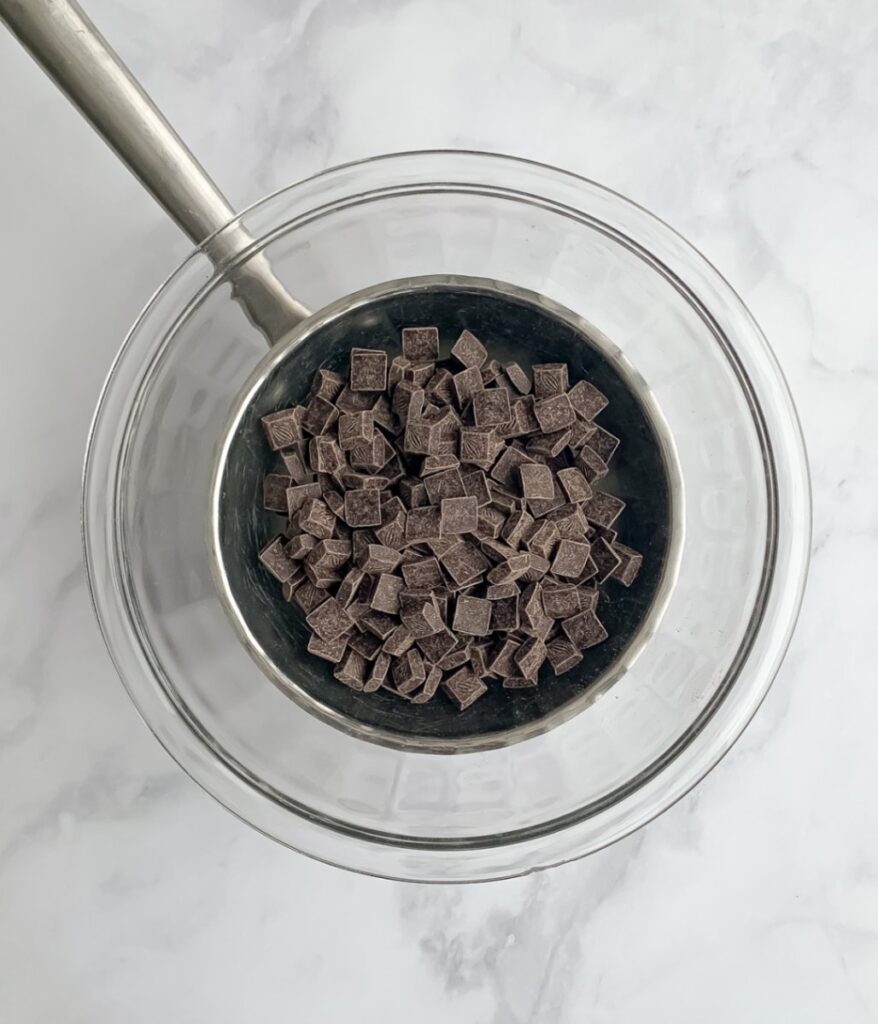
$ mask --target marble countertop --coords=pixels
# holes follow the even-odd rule
[[[300,0],[88,0],[88,9],[236,205],[331,164],[384,151],[441,146],[493,149],[536,158],[594,177],[656,211],[704,251],[745,298],[778,354],[800,409],[814,473],[815,535],[810,583],[793,648],[756,719],[724,762],[691,794],[649,827],[585,861],[518,880],[475,887],[424,887],[362,878],[306,860],[247,829],[196,787],[153,740],[119,684],[98,633],[86,591],[79,541],[79,471],[88,423],[105,373],[130,321],[188,247],[184,239],[10,38],[0,31],[0,292],[4,329],[0,408],[3,481],[0,493],[0,1019],[21,1024],[274,1020],[401,1022],[684,1024],[778,1021],[862,1024],[878,1020],[878,708],[875,580],[878,572],[878,335],[874,305],[878,242],[878,10],[871,0],[745,2],[741,4],[495,0]]]

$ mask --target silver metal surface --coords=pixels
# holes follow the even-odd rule
[[[672,593],[679,567],[684,533],[682,475],[669,428],[646,382],[605,334],[567,308],[533,292],[503,282],[471,277],[435,275],[387,282],[345,297],[316,313],[267,354],[242,387],[219,447],[210,498],[210,559],[219,594],[241,643],[270,680],[305,709],[353,736],[390,747],[424,753],[459,754],[508,746],[550,730],[584,710],[603,694],[629,669],[657,628]],[[278,597],[276,582],[258,567],[256,553],[274,531],[261,504],[261,481],[273,458],[263,440],[259,416],[305,397],[314,371],[323,365],[343,370],[351,345],[364,344],[364,334],[373,331],[380,341],[392,336],[382,312],[396,299],[447,292],[451,309],[469,311],[481,295],[508,302],[512,316],[515,304],[525,305],[566,326],[575,349],[591,352],[612,371],[653,436],[656,458],[667,483],[667,507],[657,514],[650,533],[664,533],[663,551],[656,547],[654,586],[635,615],[630,616],[618,650],[596,676],[581,681],[573,672],[551,682],[550,691],[569,684],[570,692],[556,706],[540,710],[529,720],[506,724],[483,717],[487,702],[481,700],[466,714],[477,728],[468,736],[455,731],[465,719],[445,701],[418,706],[416,719],[409,718],[410,705],[391,697],[383,717],[369,714],[380,694],[362,696],[333,681],[327,663],[306,654],[307,628]],[[491,346],[500,359],[515,359],[525,366],[542,358],[535,344],[528,340],[516,347]],[[426,711],[447,715],[432,734],[424,728]],[[658,481],[652,476],[643,490],[658,491]],[[564,361],[574,352],[553,351],[552,355]]]
[[[254,243],[241,223],[230,224],[237,215],[221,192],[75,0],[0,0],[0,18],[139,180],[194,243],[201,246],[219,271]],[[238,266],[231,275],[234,291],[252,322],[275,344],[310,313],[279,281],[261,252]]]

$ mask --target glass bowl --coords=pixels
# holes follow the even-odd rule
[[[541,295],[603,337],[636,376],[673,453],[675,506],[672,568],[665,592],[633,657],[618,658],[611,673],[553,727],[508,743],[446,755],[377,741],[342,728],[282,692],[243,646],[212,571],[211,482],[226,428],[243,388],[273,357],[233,299],[228,266],[216,269],[199,248],[166,281],[134,324],[111,370],[95,416],[85,466],[82,525],[92,598],[110,653],[137,708],[161,742],[190,775],[238,816],[273,838],[318,859],[363,872],[408,880],[461,882],[511,876],[588,854],[639,827],[688,791],[728,750],[763,699],[789,642],[801,599],[809,551],[810,505],[806,458],[792,400],[766,341],[738,297],[712,266],[667,226],[631,202],[589,181],[543,165],[477,152],[428,152],[387,156],[337,168],[282,190],[243,213],[227,230],[245,226],[281,281],[313,311],[397,280],[448,274]]]

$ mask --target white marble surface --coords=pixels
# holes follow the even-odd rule
[[[800,627],[782,672],[753,724],[726,760],[693,794],[645,830],[589,860],[517,881],[474,887],[419,887],[355,877],[294,855],[242,826],[182,775],[141,724],[106,657],[87,598],[78,534],[78,478],[87,425],[105,372],[130,320],[187,247],[176,231],[11,40],[0,33],[0,300],[3,334],[0,410],[3,480],[0,501],[0,1019],[18,1024],[275,1021],[435,1022],[673,1024],[775,1022],[858,1024],[878,1020],[878,708],[875,579],[878,573],[878,350],[875,291],[878,256],[878,10],[872,0],[708,2],[468,0],[90,0],[89,9],[237,205],[328,164],[384,151],[430,146],[481,147],[535,157],[593,176],[650,207],[691,238],[737,286],[772,341],[799,403],[812,461],[815,495],[815,558]]]

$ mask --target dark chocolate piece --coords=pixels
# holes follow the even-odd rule
[[[523,451],[513,447],[506,447],[490,471],[490,477],[507,488],[511,488],[517,486],[520,476],[520,467],[525,464],[534,464],[536,460]]]
[[[353,690],[362,691],[364,687],[368,664],[365,658],[356,651],[349,649],[345,654],[343,659],[337,667],[333,674],[336,679]]]
[[[406,543],[416,543],[441,536],[441,508],[434,506],[427,506],[422,508],[411,508],[406,515],[405,532]]]
[[[330,597],[308,614],[305,620],[310,628],[322,639],[328,641],[334,640],[348,631],[353,623],[345,608],[334,597]]]
[[[398,615],[400,606],[399,599],[399,593],[406,585],[402,578],[388,573],[381,573],[377,577],[370,603],[373,609],[392,615]]]
[[[398,691],[403,694],[411,693],[425,682],[426,676],[426,671],[420,651],[412,647],[398,658],[392,667],[392,675]]]
[[[452,376],[452,389],[459,408],[463,409],[476,393],[484,389],[484,383],[480,371],[475,367],[467,367]]]
[[[412,699],[412,704],[422,704],[427,702],[434,696],[437,691],[443,675],[442,670],[438,667],[434,665],[429,670],[422,688],[418,691]]]
[[[551,572],[557,576],[572,578],[577,578],[581,575],[591,550],[589,543],[562,538],[558,543],[551,567]]]
[[[527,375],[516,362],[511,362],[506,364],[504,368],[506,375],[515,388],[523,395],[530,393],[532,385],[530,380]]]
[[[605,640],[608,634],[593,611],[589,610],[562,621],[562,629],[572,644],[579,650],[587,649]]]
[[[489,505],[478,509],[478,517],[476,534],[481,540],[498,538],[506,522],[506,515],[498,508]]]
[[[369,392],[384,391],[387,385],[387,353],[380,350],[353,348],[350,353],[350,387],[352,391],[361,392]]]
[[[533,411],[543,433],[549,434],[569,427],[575,420],[575,412],[569,398],[566,394],[562,393],[545,398],[540,398],[535,402]]]
[[[547,656],[552,666],[553,671],[556,676],[560,676],[576,666],[584,659],[580,651],[567,637],[555,637],[547,642]]]
[[[303,419],[304,413],[302,407],[297,406],[263,416],[260,421],[271,449],[275,451],[290,446],[303,437]]]
[[[479,391],[472,396],[472,406],[475,425],[480,428],[493,427],[509,419],[511,415],[511,408],[509,394],[505,389],[496,388]]]
[[[600,585],[606,581],[620,565],[621,560],[609,542],[603,537],[597,537],[591,547],[591,559],[596,567],[595,582]]]
[[[334,402],[345,386],[345,380],[339,373],[326,369],[318,369],[312,381],[311,395],[320,397],[329,402]]]
[[[527,679],[536,679],[539,670],[546,658],[546,644],[537,637],[530,637],[522,643],[515,653],[514,659],[521,676]]]
[[[460,432],[459,449],[459,456],[462,463],[469,463],[483,468],[489,468],[493,461],[497,450],[497,440],[492,431],[485,429],[463,427]]]
[[[567,392],[576,412],[583,420],[590,421],[604,409],[608,403],[606,396],[586,380],[580,380]]]
[[[611,578],[628,587],[634,582],[640,570],[642,562],[642,555],[616,540],[611,547],[619,560],[619,564],[611,571]]]
[[[608,466],[598,454],[586,444],[581,450],[575,462],[576,467],[580,469],[588,482],[592,484],[606,475],[608,471]]]
[[[566,448],[572,436],[571,427],[567,427],[550,433],[539,434],[528,442],[527,451],[531,454],[548,458],[555,458]]]
[[[442,565],[457,586],[466,585],[478,579],[490,568],[490,564],[481,552],[472,544],[466,541],[461,541],[439,557]]]
[[[534,518],[527,511],[513,511],[509,515],[501,532],[503,539],[513,548],[519,547],[534,525]]]
[[[307,647],[309,653],[335,664],[342,660],[348,647],[347,638],[343,635],[331,641],[322,640],[317,634],[310,634]]]
[[[380,526],[383,520],[381,504],[381,495],[379,491],[372,489],[347,490],[344,496],[344,520],[352,527],[359,528],[363,527]]]
[[[329,429],[339,418],[339,410],[335,405],[318,396],[313,396],[307,405],[302,421],[302,426],[309,434],[316,435],[326,433]]]
[[[293,485],[293,479],[288,475],[271,473],[266,475],[263,481],[263,507],[267,510],[282,513],[288,513],[286,490]]]
[[[583,504],[583,510],[589,521],[603,527],[610,528],[625,507],[625,502],[610,494],[599,492]]]
[[[363,692],[373,692],[377,690],[386,683],[391,665],[391,657],[382,651],[375,659],[372,665],[370,673],[363,687]]]
[[[444,629],[444,624],[432,593],[425,590],[405,590],[400,591],[399,598],[400,609],[399,616],[403,623],[416,639],[432,635]]]
[[[427,660],[436,665],[451,652],[457,645],[458,641],[454,634],[447,627],[435,633],[422,637],[417,638],[417,645]]]
[[[438,328],[431,326],[429,327],[407,327],[402,329],[401,335],[403,354],[404,359],[416,362],[436,360],[439,356],[439,343]]]
[[[559,620],[569,618],[577,614],[582,610],[578,590],[573,584],[566,585],[542,586],[542,600],[545,613],[552,619]]]
[[[367,574],[374,575],[393,572],[400,563],[401,556],[399,552],[392,548],[379,544],[368,544],[356,564]]]
[[[362,570],[356,567],[351,567],[342,580],[336,593],[336,598],[343,607],[348,608],[350,604],[354,601],[366,577]]]
[[[457,600],[452,627],[457,633],[473,636],[487,636],[490,632],[492,608],[491,602],[481,598],[461,595]]]
[[[393,657],[399,657],[412,647],[416,639],[404,624],[399,624],[393,630],[384,642],[383,650],[389,655]]]
[[[451,497],[442,499],[440,505],[440,536],[449,536],[476,532],[478,528],[478,517],[479,509],[476,497]]]
[[[602,427],[598,425],[589,437],[588,443],[592,450],[596,452],[608,466],[620,443],[620,439]]]
[[[456,455],[452,454],[444,454],[440,455],[429,455],[424,458],[421,468],[420,474],[422,478],[426,479],[427,477],[442,473],[449,470],[459,470],[460,462]]]
[[[405,586],[410,589],[416,589],[431,590],[443,587],[445,583],[438,561],[435,557],[427,557],[401,566],[401,571],[405,581]]]
[[[306,579],[296,590],[293,599],[306,616],[312,611],[327,600],[327,596],[326,591],[316,587],[311,581]]]
[[[286,492],[287,508],[287,513],[290,518],[304,506],[308,500],[313,499],[320,498],[322,492],[319,482],[315,481],[311,481],[304,483],[295,485],[287,488]]]
[[[298,523],[301,530],[311,534],[319,539],[329,539],[332,535],[335,522],[335,517],[322,499],[313,498],[306,501],[299,511],[298,516]]]
[[[592,488],[580,469],[572,466],[558,471],[557,478],[567,497],[569,502],[576,503],[587,501],[592,495]]]
[[[431,475],[425,478],[424,483],[430,504],[437,505],[445,498],[458,498],[466,496],[462,476],[459,468],[452,468]]]
[[[469,707],[487,691],[487,686],[479,679],[473,673],[468,667],[462,667],[449,677],[442,680],[441,685],[443,691],[461,711]]]
[[[291,579],[299,567],[296,561],[288,554],[283,537],[277,536],[259,552],[259,560],[279,582],[284,583]]]
[[[463,366],[480,368],[487,359],[487,351],[478,338],[468,330],[464,330],[455,343],[451,350],[451,355]]]
[[[374,634],[368,633],[364,633],[354,630],[351,634],[348,640],[348,646],[361,655],[368,661],[374,661],[378,657],[382,650],[382,642]]]
[[[552,472],[549,467],[538,463],[529,464],[525,462],[519,468],[522,495],[526,500],[539,499],[551,499],[554,495],[554,480]]]
[[[484,472],[481,470],[475,470],[468,473],[462,474],[462,481],[465,495],[475,497],[480,508],[489,505],[491,501],[491,495],[488,486],[488,482]]]
[[[342,451],[350,451],[360,445],[370,443],[374,436],[374,423],[370,411],[363,412],[341,413],[338,423],[338,445]]]
[[[521,644],[509,638],[503,641],[495,650],[492,657],[489,661],[489,668],[492,673],[501,677],[510,678],[516,675],[518,670],[515,660],[515,656]]]
[[[565,393],[568,387],[568,368],[566,363],[547,363],[543,364],[535,364],[532,369],[533,375],[533,387],[535,398],[542,399]]]
[[[546,519],[544,520],[536,521],[524,538],[525,545],[530,552],[538,555],[543,558],[548,559],[552,556],[556,544],[559,538],[559,532],[554,522]]]

